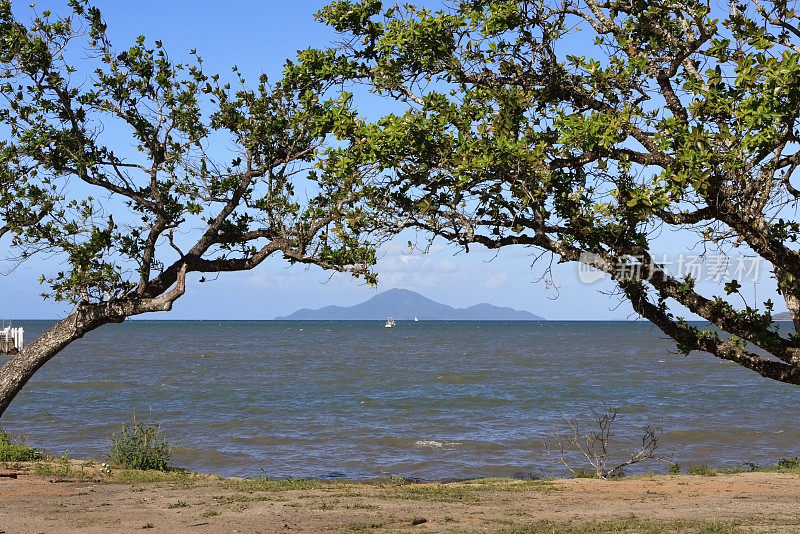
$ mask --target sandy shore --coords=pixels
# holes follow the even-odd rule
[[[204,475],[168,474],[114,470],[111,474],[102,473],[99,465],[73,462],[67,467],[59,463],[45,470],[26,464],[5,465],[0,475],[0,532],[109,532],[139,530],[182,532],[297,532],[333,531],[524,532],[664,532],[727,532],[750,531],[791,532],[800,530],[800,475],[762,472],[712,476],[664,475],[633,477],[610,481],[579,479],[533,481],[500,479],[443,484],[437,483],[414,484],[391,479],[368,482],[277,481],[228,479]]]

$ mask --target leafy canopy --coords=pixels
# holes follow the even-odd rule
[[[115,318],[168,307],[165,291],[192,271],[210,273],[251,269],[276,252],[293,262],[313,263],[339,270],[350,270],[373,279],[370,269],[375,260],[373,247],[364,234],[370,214],[363,200],[374,192],[359,173],[326,164],[325,150],[352,131],[356,119],[349,94],[330,92],[331,82],[309,76],[307,69],[291,66],[286,77],[272,84],[263,75],[251,89],[234,66],[232,83],[204,71],[202,59],[192,50],[192,62],[174,62],[157,39],[152,44],[142,35],[129,48],[112,48],[100,11],[81,0],[70,0],[72,13],[63,17],[44,11],[27,24],[16,19],[9,0],[0,0],[0,93],[5,103],[0,110],[0,215],[0,236],[8,235],[19,261],[41,253],[57,259],[58,268],[41,276],[45,296],[79,305],[116,305]]]
[[[692,277],[677,278],[655,260],[652,237],[664,229],[692,231],[707,250],[729,251],[738,246],[768,263],[797,328],[800,323],[800,303],[796,171],[799,163],[797,121],[800,104],[800,33],[797,14],[788,0],[732,2],[729,7],[702,0],[463,0],[441,10],[367,0],[337,0],[320,11],[317,17],[341,33],[346,43],[319,75],[365,85],[375,93],[403,105],[406,110],[359,124],[350,137],[349,155],[380,171],[391,197],[386,207],[399,227],[417,227],[465,246],[476,243],[492,248],[523,244],[556,254],[560,261],[583,261],[607,272],[634,309],[676,340],[681,351],[704,350],[777,380],[800,384],[800,343],[795,336],[779,332],[772,319],[773,302],[747,302],[739,292],[744,280],[727,280],[723,294],[702,294]],[[715,330],[690,325],[674,310],[688,310],[712,322]]]

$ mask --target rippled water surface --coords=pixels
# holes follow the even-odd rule
[[[103,459],[109,451],[108,438],[135,411],[139,419],[156,418],[168,438],[178,445],[174,463],[195,470],[247,476],[295,477],[344,476],[363,479],[387,473],[429,479],[560,473],[541,445],[556,433],[560,414],[585,420],[604,401],[620,408],[616,436],[622,444],[634,446],[644,424],[661,425],[663,452],[681,463],[708,462],[719,465],[748,461],[765,464],[800,453],[800,387],[776,383],[706,355],[676,356],[673,344],[647,323],[597,322],[400,322],[391,330],[379,322],[279,322],[134,321],[100,328],[58,355],[35,376],[2,417],[3,428],[56,455],[68,450],[71,457]],[[23,322],[28,341],[50,324],[45,322]]]

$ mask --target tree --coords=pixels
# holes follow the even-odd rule
[[[588,429],[584,430],[580,422],[560,414],[560,424],[556,434],[548,441],[543,442],[545,450],[552,460],[563,465],[575,477],[590,476],[603,479],[612,477],[623,476],[626,467],[648,461],[664,462],[664,458],[660,457],[657,452],[660,444],[661,427],[649,425],[642,426],[641,445],[622,457],[617,453],[612,452],[615,434],[613,427],[619,412],[618,408],[603,403],[601,408],[591,408],[592,421],[587,425]],[[586,461],[592,469],[576,466],[576,462]]]
[[[27,24],[15,19],[10,0],[0,1],[0,88],[5,104],[0,111],[0,214],[0,233],[19,262],[44,253],[56,268],[42,277],[44,297],[73,304],[75,310],[5,363],[0,370],[0,415],[33,374],[59,351],[94,328],[145,312],[168,311],[185,292],[188,273],[218,273],[253,269],[271,255],[281,255],[290,262],[312,264],[368,276],[375,259],[373,247],[364,233],[370,214],[363,200],[372,193],[359,174],[325,166],[325,151],[353,127],[355,116],[346,93],[327,97],[331,83],[313,79],[302,67],[289,64],[284,78],[271,86],[263,75],[255,88],[247,88],[238,72],[235,89],[215,75],[205,74],[199,56],[189,63],[172,62],[159,41],[150,46],[142,36],[129,49],[113,50],[100,11],[81,0],[71,0],[71,14],[63,18],[44,11]]]
[[[582,261],[608,273],[635,311],[675,339],[681,352],[705,351],[779,381],[800,385],[800,338],[778,330],[772,319],[773,302],[746,302],[740,291],[743,280],[730,280],[714,294],[699,290],[692,276],[678,276],[657,261],[651,236],[665,229],[691,233],[704,250],[746,250],[767,263],[797,329],[800,325],[800,263],[796,244],[800,230],[797,218],[798,114],[800,107],[800,18],[787,0],[733,1],[723,13],[718,2],[700,0],[462,0],[438,12],[407,4],[384,7],[376,0],[340,0],[324,8],[317,16],[345,36],[339,59],[348,62],[339,74],[404,107],[372,123],[363,122],[353,134],[349,155],[381,172],[391,199],[386,207],[403,226],[420,228],[467,247],[474,242],[492,249],[513,245],[529,246],[555,255],[560,262]],[[679,316],[687,310],[709,320],[715,328],[697,327]]]

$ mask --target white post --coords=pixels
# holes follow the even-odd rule
[[[23,341],[23,328],[19,327],[14,329],[14,340],[15,346],[18,351],[22,351]]]

